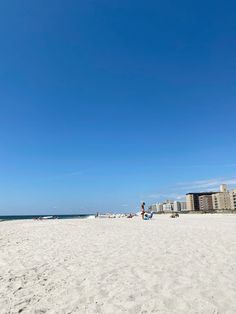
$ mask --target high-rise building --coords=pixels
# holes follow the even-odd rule
[[[157,206],[157,211],[159,212],[163,212],[163,204],[162,203],[158,203]]]
[[[226,184],[222,184],[220,187],[220,192],[215,194],[212,196],[213,202],[213,208],[216,209],[223,210],[227,209],[231,209],[232,206],[230,197],[230,193],[227,188],[227,186]]]
[[[173,210],[176,211],[183,211],[187,209],[186,204],[186,202],[174,201],[173,206]]]
[[[194,202],[194,197],[193,193],[188,193],[190,194],[186,194],[186,198],[187,210],[191,211],[195,209]]]
[[[230,196],[229,192],[219,192],[221,193],[217,193],[212,196],[213,200],[213,208],[217,210],[218,209],[220,210],[231,209],[231,205]]]
[[[161,203],[157,203],[155,204],[154,204],[149,207],[149,211],[158,212],[162,212],[163,210],[163,204]]]
[[[154,204],[149,207],[149,211],[160,212],[165,212],[178,211],[182,211],[186,210],[186,202],[174,201],[170,200],[166,200],[166,201]]]
[[[198,211],[200,210],[200,206],[199,197],[205,195],[211,196],[217,192],[202,192],[200,193],[190,193],[186,194],[187,211],[188,210],[194,211]]]
[[[181,211],[181,206],[180,202],[176,201],[174,201],[173,208],[174,211]]]
[[[214,209],[213,208],[213,204],[212,197],[214,196],[210,195],[201,195],[200,197],[199,195],[199,200],[200,210],[206,211]]]
[[[148,209],[148,211],[153,212],[157,212],[157,205],[155,204],[151,205],[150,205]]]
[[[187,206],[186,202],[182,201],[180,202],[181,210],[182,211],[183,211],[187,210]]]
[[[170,212],[174,210],[174,208],[173,203],[164,203],[163,206],[163,211],[166,212]]]
[[[232,210],[236,210],[236,189],[235,189],[231,191],[230,192],[230,196],[231,208]]]

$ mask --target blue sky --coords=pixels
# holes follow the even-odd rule
[[[177,198],[192,190],[216,189],[221,182],[229,183],[231,188],[236,186],[235,134],[236,100],[236,22],[235,15],[236,5],[234,1],[105,1],[13,1],[0,2],[0,214],[75,213],[102,211],[132,211],[137,209],[142,199],[148,204],[168,197]]]

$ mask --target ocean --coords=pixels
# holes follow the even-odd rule
[[[71,215],[53,215],[47,214],[49,215],[44,214],[46,215],[16,215],[4,216],[0,216],[0,221],[20,220],[29,220],[41,218],[46,217],[51,217],[54,219],[85,219],[90,217],[94,217],[96,215],[90,214],[77,214]]]

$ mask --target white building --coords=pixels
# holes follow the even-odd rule
[[[149,211],[158,212],[162,212],[163,210],[163,204],[161,203],[157,203],[155,204],[154,204],[149,207]]]
[[[149,211],[157,212],[164,212],[179,211],[186,210],[187,208],[186,202],[174,201],[170,200],[166,200],[166,201],[154,204],[149,207]]]
[[[163,204],[162,203],[158,203],[157,206],[157,212],[163,212]]]
[[[187,206],[186,202],[174,201],[173,206],[173,210],[176,211],[182,211],[187,210]]]
[[[187,210],[187,203],[183,201],[181,203],[180,201],[181,211],[183,211]]]
[[[176,201],[174,201],[173,208],[174,211],[181,211],[181,206],[180,202]]]
[[[163,211],[165,212],[169,212],[174,210],[174,204],[172,203],[164,203],[163,206]]]

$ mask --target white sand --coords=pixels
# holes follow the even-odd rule
[[[29,221],[0,222],[0,313],[115,313],[207,313],[236,313],[236,215],[182,215],[177,219],[172,219],[166,216],[155,216],[152,221],[143,221],[139,218],[79,220]]]

